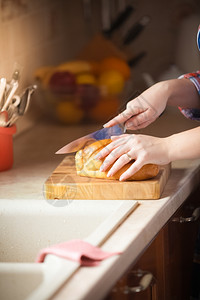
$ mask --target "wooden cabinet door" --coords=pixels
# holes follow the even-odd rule
[[[191,283],[193,263],[194,249],[200,222],[198,216],[200,212],[200,189],[197,189],[184,203],[160,231],[144,253],[139,259],[137,263],[135,263],[117,283],[111,292],[105,300],[189,300],[190,298]],[[130,293],[128,288],[134,286],[135,284],[132,273],[139,270],[147,271],[154,275],[154,279],[151,285],[144,291],[137,293]]]
[[[160,296],[162,296],[164,292],[164,285],[163,287],[164,279],[164,271],[163,256],[162,254],[164,250],[163,248],[164,244],[163,239],[163,230],[161,230],[158,236],[152,242],[144,253],[139,259],[137,263],[130,267],[130,268],[126,273],[116,284],[110,293],[105,300],[161,300],[159,299],[166,300]],[[143,291],[137,292],[131,292],[132,287],[137,287],[141,278],[139,277],[141,273],[141,277],[145,274],[149,273],[153,275],[152,280],[148,288]],[[138,274],[138,276],[135,275]]]
[[[200,207],[200,191],[196,190],[186,201],[182,206],[169,221],[167,225],[164,228],[164,254],[165,262],[164,260],[165,293],[166,299],[175,300],[190,300],[191,285],[194,251],[199,225],[198,213],[200,212],[200,209],[197,208]]]

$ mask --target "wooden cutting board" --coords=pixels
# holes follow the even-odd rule
[[[46,181],[44,185],[44,191],[46,199],[56,199],[97,200],[130,200],[159,199],[161,195],[170,174],[171,164],[167,165],[161,166],[159,173],[155,178],[149,180],[139,181],[132,181],[120,182],[116,180],[111,180],[91,178],[78,176],[76,173],[74,156],[70,155],[71,156],[66,156],[59,166],[55,169],[51,175]]]

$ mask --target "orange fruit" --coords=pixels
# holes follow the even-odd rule
[[[124,79],[120,72],[113,70],[109,70],[111,71],[106,71],[100,74],[98,81],[99,86],[105,89],[105,92],[108,94],[113,95],[121,93],[124,87]]]
[[[102,72],[110,70],[114,70],[120,72],[126,81],[127,80],[130,78],[131,73],[130,68],[126,62],[126,61],[123,60],[119,58],[115,57],[110,57],[103,59],[101,62],[101,70]]]
[[[56,116],[58,120],[65,124],[76,124],[80,123],[83,118],[84,114],[82,110],[77,107],[76,107],[74,103],[69,101],[61,101],[60,103],[59,101],[56,107]]]
[[[118,111],[120,103],[119,99],[115,96],[106,96],[102,98],[101,99],[98,103],[94,108],[90,110],[89,115],[90,119],[96,122],[103,122],[107,121],[116,115]]]

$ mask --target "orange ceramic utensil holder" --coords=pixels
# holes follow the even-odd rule
[[[4,171],[9,169],[12,168],[13,162],[13,135],[16,131],[16,126],[14,125],[10,127],[0,127],[0,171]]]

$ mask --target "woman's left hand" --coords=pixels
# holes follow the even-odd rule
[[[144,135],[136,134],[125,134],[118,136],[114,136],[110,139],[113,141],[100,151],[95,157],[97,159],[105,159],[99,171],[106,171],[112,164],[112,166],[107,175],[108,177],[112,176],[126,164],[133,160],[135,161],[131,165],[121,176],[119,180],[122,181],[127,179],[143,167],[142,166],[146,164],[151,163],[162,165],[169,163],[168,149],[167,140],[166,138],[161,138]]]

